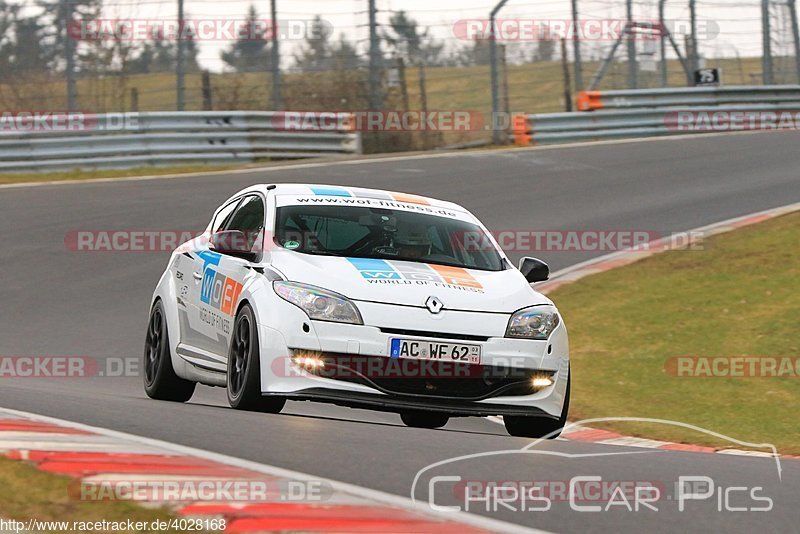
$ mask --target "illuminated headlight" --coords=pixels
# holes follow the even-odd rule
[[[506,333],[506,337],[542,340],[546,340],[558,325],[560,321],[558,313],[555,307],[550,305],[542,305],[528,308],[519,311],[513,314],[509,322]]]
[[[278,296],[300,308],[307,314],[310,319],[334,322],[356,324],[363,324],[359,311],[353,303],[344,296],[313,286],[296,282],[274,281],[273,286],[275,291]]]

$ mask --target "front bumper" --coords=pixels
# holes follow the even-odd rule
[[[299,309],[287,303],[280,310],[278,324],[260,325],[262,394],[286,397],[291,400],[311,400],[386,411],[421,410],[445,412],[453,416],[523,415],[558,418],[561,414],[569,370],[568,342],[566,329],[562,322],[547,341],[520,340],[488,335],[505,329],[508,315],[467,312],[448,312],[433,321],[428,311],[409,307],[386,314],[388,306],[358,303],[365,323],[379,326],[363,326],[312,321]],[[409,383],[395,381],[392,386],[377,380],[347,380],[316,375],[300,369],[291,362],[296,354],[312,354],[322,357],[333,354],[367,358],[389,358],[390,339],[394,337],[432,339],[445,342],[479,344],[482,351],[482,367],[505,367],[532,373],[542,371],[553,378],[553,385],[526,395],[515,387],[499,388],[487,395],[479,391],[475,394],[453,395],[461,383],[468,390],[463,374],[453,376],[447,386],[429,394]],[[423,329],[433,335],[416,335],[412,333]],[[408,379],[420,381],[418,377]]]

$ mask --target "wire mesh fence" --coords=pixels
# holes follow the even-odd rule
[[[428,3],[421,0],[347,0],[334,3],[308,0],[299,2],[179,0],[39,0],[0,3],[0,107],[5,110],[79,110],[88,112],[197,110],[254,110],[283,109],[329,111],[393,110],[421,114],[444,110],[463,110],[485,119],[463,129],[412,128],[380,132],[373,148],[365,137],[365,149],[396,150],[422,149],[487,139],[492,129],[511,126],[492,115],[490,67],[492,39],[497,44],[497,111],[534,113],[569,110],[578,88],[617,89],[688,85],[696,68],[721,68],[723,84],[798,83],[798,34],[795,0],[511,0],[499,11],[494,27],[488,22],[494,0]]]

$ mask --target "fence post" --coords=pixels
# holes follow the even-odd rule
[[[571,86],[570,75],[568,64],[566,38],[561,38],[561,48],[562,66],[564,86],[565,111],[572,112]]]
[[[139,112],[139,97],[138,88],[134,87],[130,89],[131,109],[132,112]]]
[[[208,111],[213,110],[212,94],[210,78],[210,73],[205,69],[202,73],[202,90],[203,110]]]
[[[177,46],[176,69],[176,103],[177,111],[185,111],[185,66],[183,34],[184,26],[184,0],[178,0],[178,35]]]
[[[493,9],[490,13],[489,44],[490,60],[492,117],[491,121],[492,127],[492,140],[494,144],[504,144],[502,132],[497,127],[497,119],[500,110],[498,80],[497,55],[496,32],[495,21],[496,15],[508,0],[501,0]]]
[[[575,86],[577,91],[583,90],[582,65],[582,58],[580,46],[579,21],[578,4],[578,0],[571,0],[573,31],[573,52],[574,58]]]
[[[768,85],[773,84],[773,69],[771,43],[771,29],[769,7],[769,0],[762,0],[761,6],[762,8],[762,35],[763,51],[762,56],[763,84]]]

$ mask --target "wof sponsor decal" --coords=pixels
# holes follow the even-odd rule
[[[667,360],[664,367],[667,374],[672,376],[684,378],[756,378],[800,378],[800,357],[761,356],[723,356],[717,357],[695,356],[674,356]]]
[[[219,265],[221,257],[217,252],[205,251],[197,254],[204,260],[203,274],[200,297],[201,302],[227,315],[233,315],[236,310],[236,304],[243,287],[241,283],[219,272],[212,267]],[[210,323],[215,324],[216,320]]]
[[[800,125],[800,110],[764,111],[750,111],[744,110],[738,111],[710,110],[681,110],[666,112],[664,121],[667,128],[674,131],[691,132],[728,132],[733,131],[798,129]]]
[[[448,288],[474,292],[483,293],[483,286],[464,268],[433,264],[413,263],[398,263],[380,259],[360,258],[347,258],[369,284],[381,284],[419,285]]]
[[[88,41],[103,41],[108,40],[128,42],[135,41],[149,41],[154,39],[170,41],[188,40],[201,41],[268,40],[272,39],[274,30],[278,39],[285,40],[314,40],[321,39],[333,32],[333,26],[329,21],[312,19],[289,19],[273,21],[268,19],[185,19],[181,21],[177,19],[108,19],[76,20],[69,25],[68,32],[72,39]]]

